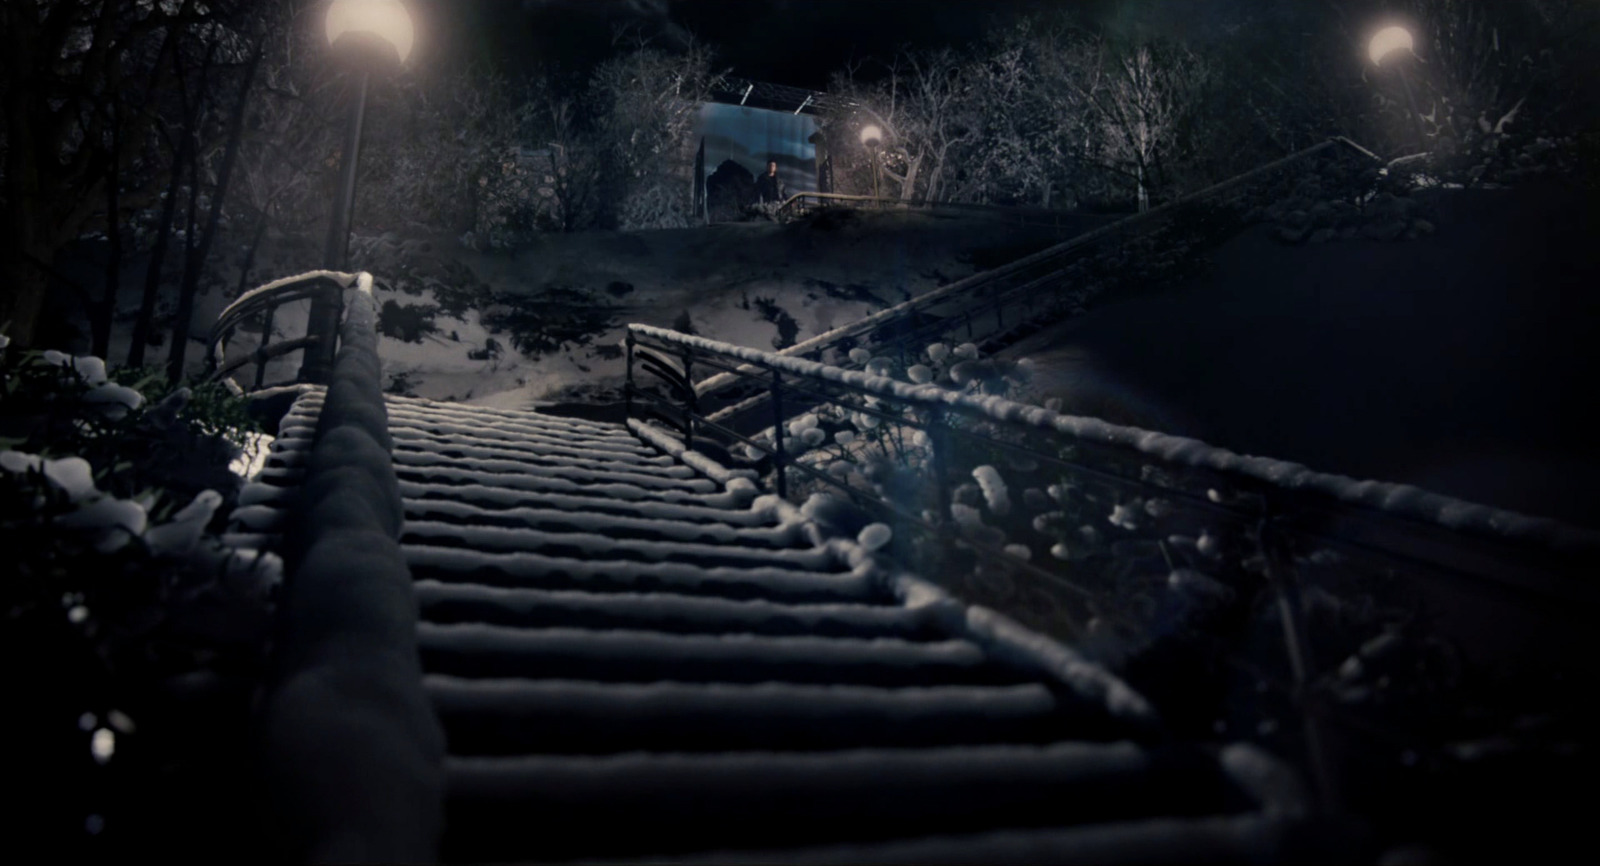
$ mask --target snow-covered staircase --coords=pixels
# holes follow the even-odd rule
[[[825,539],[789,505],[648,429],[404,398],[386,398],[405,523],[400,545],[415,582],[424,688],[447,734],[444,861],[659,859],[825,862],[1257,862],[1278,860],[1301,807],[1294,783],[1269,758],[1246,747],[1208,748],[1178,743],[1110,706],[1101,677],[1058,646],[976,612],[912,577],[891,578],[852,540]],[[319,389],[302,396],[283,424],[287,434],[308,432],[325,396]],[[296,449],[292,435],[266,470],[278,484],[293,484]]]

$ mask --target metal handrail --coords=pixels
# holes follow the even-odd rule
[[[991,286],[1024,272],[1049,274],[1058,270],[1067,260],[1092,244],[1117,234],[1144,229],[1186,207],[1202,202],[1245,183],[1280,170],[1322,152],[1342,147],[1371,160],[1382,162],[1376,155],[1345,137],[1332,138],[1145,212],[1121,219],[995,269],[978,273],[788,347],[777,354],[788,357],[813,355],[877,329],[897,323],[942,304]],[[698,385],[698,395],[705,398],[735,384],[739,378],[727,374],[711,377]]]
[[[1237,455],[1206,444],[935,385],[913,385],[880,376],[636,324],[627,329],[629,412],[650,404],[679,425],[689,449],[699,433],[713,433],[755,449],[772,470],[771,484],[783,499],[793,496],[789,473],[845,495],[896,527],[916,532],[939,550],[958,552],[1023,578],[1055,599],[1055,624],[1076,640],[1085,636],[1082,609],[1103,620],[1141,628],[1117,612],[1119,588],[1099,578],[1101,597],[1078,583],[1081,566],[1061,575],[980,539],[952,531],[951,464],[962,446],[1018,456],[1079,483],[1137,494],[1112,501],[1174,501],[1184,526],[1212,526],[1251,540],[1282,641],[1274,675],[1236,648],[1222,651],[1225,666],[1253,676],[1299,715],[1305,763],[1329,805],[1341,802],[1332,731],[1404,741],[1358,714],[1330,703],[1338,659],[1313,660],[1302,585],[1321,550],[1338,554],[1336,572],[1388,578],[1402,594],[1438,580],[1466,582],[1468,596],[1487,583],[1526,601],[1525,609],[1502,614],[1525,623],[1551,609],[1564,611],[1567,633],[1600,603],[1600,590],[1590,578],[1600,561],[1600,533],[1448,498],[1401,485],[1364,482],[1317,473],[1295,464]],[[920,479],[930,474],[937,493],[937,510],[921,513],[811,466],[786,445],[786,420],[827,403],[928,435]],[[771,402],[771,428],[751,436],[697,412],[687,374],[695,368],[756,383]],[[649,356],[675,359],[669,379],[682,404],[677,406],[637,385],[631,361]],[[1248,571],[1241,550],[1216,567],[1218,575]],[[1042,450],[1007,438],[1039,437],[1053,444]],[[1118,565],[1099,566],[1115,581]]]
[[[1014,217],[1019,223],[1052,224],[1058,227],[1063,218],[1080,218],[1084,215],[1078,211],[1025,206],[1008,206],[965,202],[917,200],[877,196],[803,191],[792,195],[778,206],[777,211],[780,216],[800,208],[811,202],[819,204],[836,203],[873,204],[880,208],[935,210],[941,209],[962,210],[1003,218]]]
[[[321,343],[321,338],[311,335],[275,344],[271,343],[275,311],[283,305],[331,294],[342,303],[344,291],[357,288],[359,275],[328,271],[314,271],[269,283],[244,294],[222,311],[206,338],[207,381],[231,381],[231,374],[252,363],[258,367],[252,391],[268,387],[264,380],[267,364],[270,360],[297,351],[314,347]],[[226,359],[226,342],[241,324],[259,316],[262,320],[262,340],[250,355],[230,360]]]
[[[1600,532],[1570,526],[1559,521],[1481,506],[1404,485],[1368,481],[1355,486],[1349,478],[1311,471],[1302,465],[1264,458],[1243,456],[1194,440],[1061,413],[996,397],[967,394],[934,385],[909,385],[892,379],[639,324],[628,325],[628,342],[636,344],[644,337],[678,352],[696,355],[701,366],[719,366],[728,371],[713,378],[729,375],[762,380],[775,373],[907,406],[931,408],[1005,426],[1036,429],[1067,439],[1142,454],[1140,459],[1211,472],[1251,488],[1285,497],[1306,497],[1328,510],[1342,507],[1381,512],[1384,517],[1454,534],[1463,533],[1489,543],[1529,545],[1563,557],[1600,557]],[[1573,588],[1589,601],[1600,601],[1593,586]],[[722,364],[712,364],[707,358],[722,358]],[[1529,587],[1550,591],[1554,586]]]

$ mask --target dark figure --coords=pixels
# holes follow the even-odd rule
[[[756,179],[757,201],[761,204],[774,204],[783,202],[787,196],[787,191],[777,172],[777,161],[768,161],[765,173]]]

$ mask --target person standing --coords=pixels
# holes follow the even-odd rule
[[[759,204],[765,205],[780,204],[787,198],[787,189],[778,174],[778,165],[776,161],[769,160],[766,165],[766,171],[756,181],[757,200]]]

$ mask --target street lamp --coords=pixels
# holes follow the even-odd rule
[[[413,21],[402,0],[330,0],[324,24],[328,44],[351,62],[357,78],[345,146],[341,154],[340,181],[329,223],[323,263],[327,270],[342,272],[348,270],[348,242],[352,224],[361,143],[372,68],[405,64],[417,40]],[[306,350],[300,373],[303,382],[325,383],[332,369],[342,301],[328,293],[313,297],[308,325],[308,336],[318,337],[319,342]]]
[[[860,139],[863,145],[869,148],[873,155],[873,166],[874,198],[877,205],[882,206],[880,187],[880,158],[879,154],[883,135],[881,128],[876,125],[867,125],[860,131]]]
[[[1380,29],[1370,40],[1368,46],[1368,55],[1374,66],[1382,68],[1386,59],[1395,58],[1391,65],[1396,71],[1402,86],[1420,147],[1426,147],[1426,139],[1415,97],[1408,78],[1406,67],[1409,60],[1415,58],[1413,35],[1404,27],[1396,25]]]

